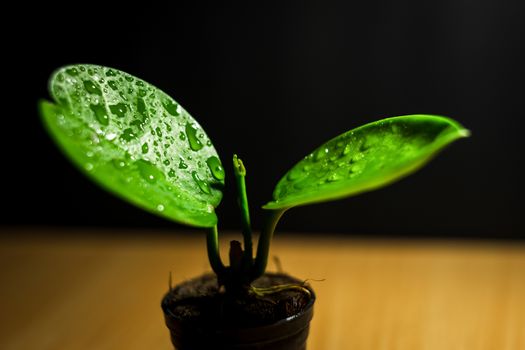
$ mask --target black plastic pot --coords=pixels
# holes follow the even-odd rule
[[[237,328],[229,329],[221,328],[221,325],[214,325],[215,328],[198,325],[194,323],[183,323],[175,318],[168,308],[167,295],[163,298],[162,305],[166,324],[170,332],[173,345],[178,350],[224,349],[263,350],[305,350],[309,329],[309,325],[313,315],[313,308],[315,301],[315,295],[312,291],[310,301],[302,312],[268,325],[250,328]]]

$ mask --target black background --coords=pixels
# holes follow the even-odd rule
[[[525,7],[521,2],[441,0],[433,1],[287,2],[242,3],[202,2],[128,5],[124,8],[94,3],[61,6],[20,4],[3,14],[8,17],[2,23],[3,68],[2,169],[2,226],[28,225],[138,227],[179,229],[175,224],[136,209],[96,187],[65,160],[42,129],[36,110],[37,99],[47,97],[47,78],[57,66],[74,63],[90,63],[111,66],[140,77],[166,91],[179,102],[203,125],[230,171],[232,153],[242,156],[248,169],[248,186],[255,226],[260,228],[260,205],[271,199],[272,188],[289,167],[324,141],[351,128],[383,117],[418,113],[439,114],[455,118],[472,131],[472,137],[453,144],[423,170],[387,188],[344,200],[290,210],[281,221],[280,230],[384,235],[455,236],[507,238],[525,238],[522,175],[525,104]],[[222,228],[239,228],[235,199],[230,186],[218,211]]]

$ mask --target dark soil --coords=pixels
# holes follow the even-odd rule
[[[167,296],[164,301],[164,310],[172,314],[174,318],[183,323],[210,324],[219,324],[225,327],[250,327],[270,324],[297,314],[304,310],[310,301],[311,297],[307,292],[299,289],[288,289],[262,296],[246,291],[233,295],[225,292],[223,288],[219,288],[216,275],[212,274],[206,274],[197,278],[186,281],[176,286]],[[303,282],[284,274],[266,274],[251,284],[257,288],[281,285],[287,285],[292,284],[306,287],[311,291]]]

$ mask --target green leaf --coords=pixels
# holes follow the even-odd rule
[[[165,93],[140,79],[115,69],[92,65],[75,65],[61,68],[53,74],[50,80],[50,92],[56,103],[40,101],[40,110],[44,123],[52,137],[69,158],[87,175],[105,188],[137,206],[177,222],[200,227],[213,227],[218,221],[214,210],[221,201],[224,184],[224,173],[217,153],[203,129],[181,106]]]
[[[336,137],[315,150],[294,166],[278,183],[273,194],[274,200],[266,204],[263,209],[284,209],[296,206],[332,200],[355,195],[385,186],[417,170],[430,160],[436,153],[455,140],[469,135],[468,131],[455,121],[445,117],[425,115],[411,115],[384,119],[354,129]]]

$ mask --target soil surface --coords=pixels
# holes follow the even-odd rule
[[[172,291],[168,293],[164,301],[164,309],[169,311],[176,319],[184,323],[213,324],[220,324],[226,327],[250,327],[270,324],[297,314],[304,310],[311,298],[310,294],[299,288],[288,288],[284,290],[263,295],[258,295],[248,291],[235,295],[231,295],[218,286],[216,274],[207,274],[184,282],[176,286]],[[284,274],[266,274],[253,282],[252,287],[263,288],[280,285],[291,285],[304,286],[312,293],[310,288],[301,281]]]

